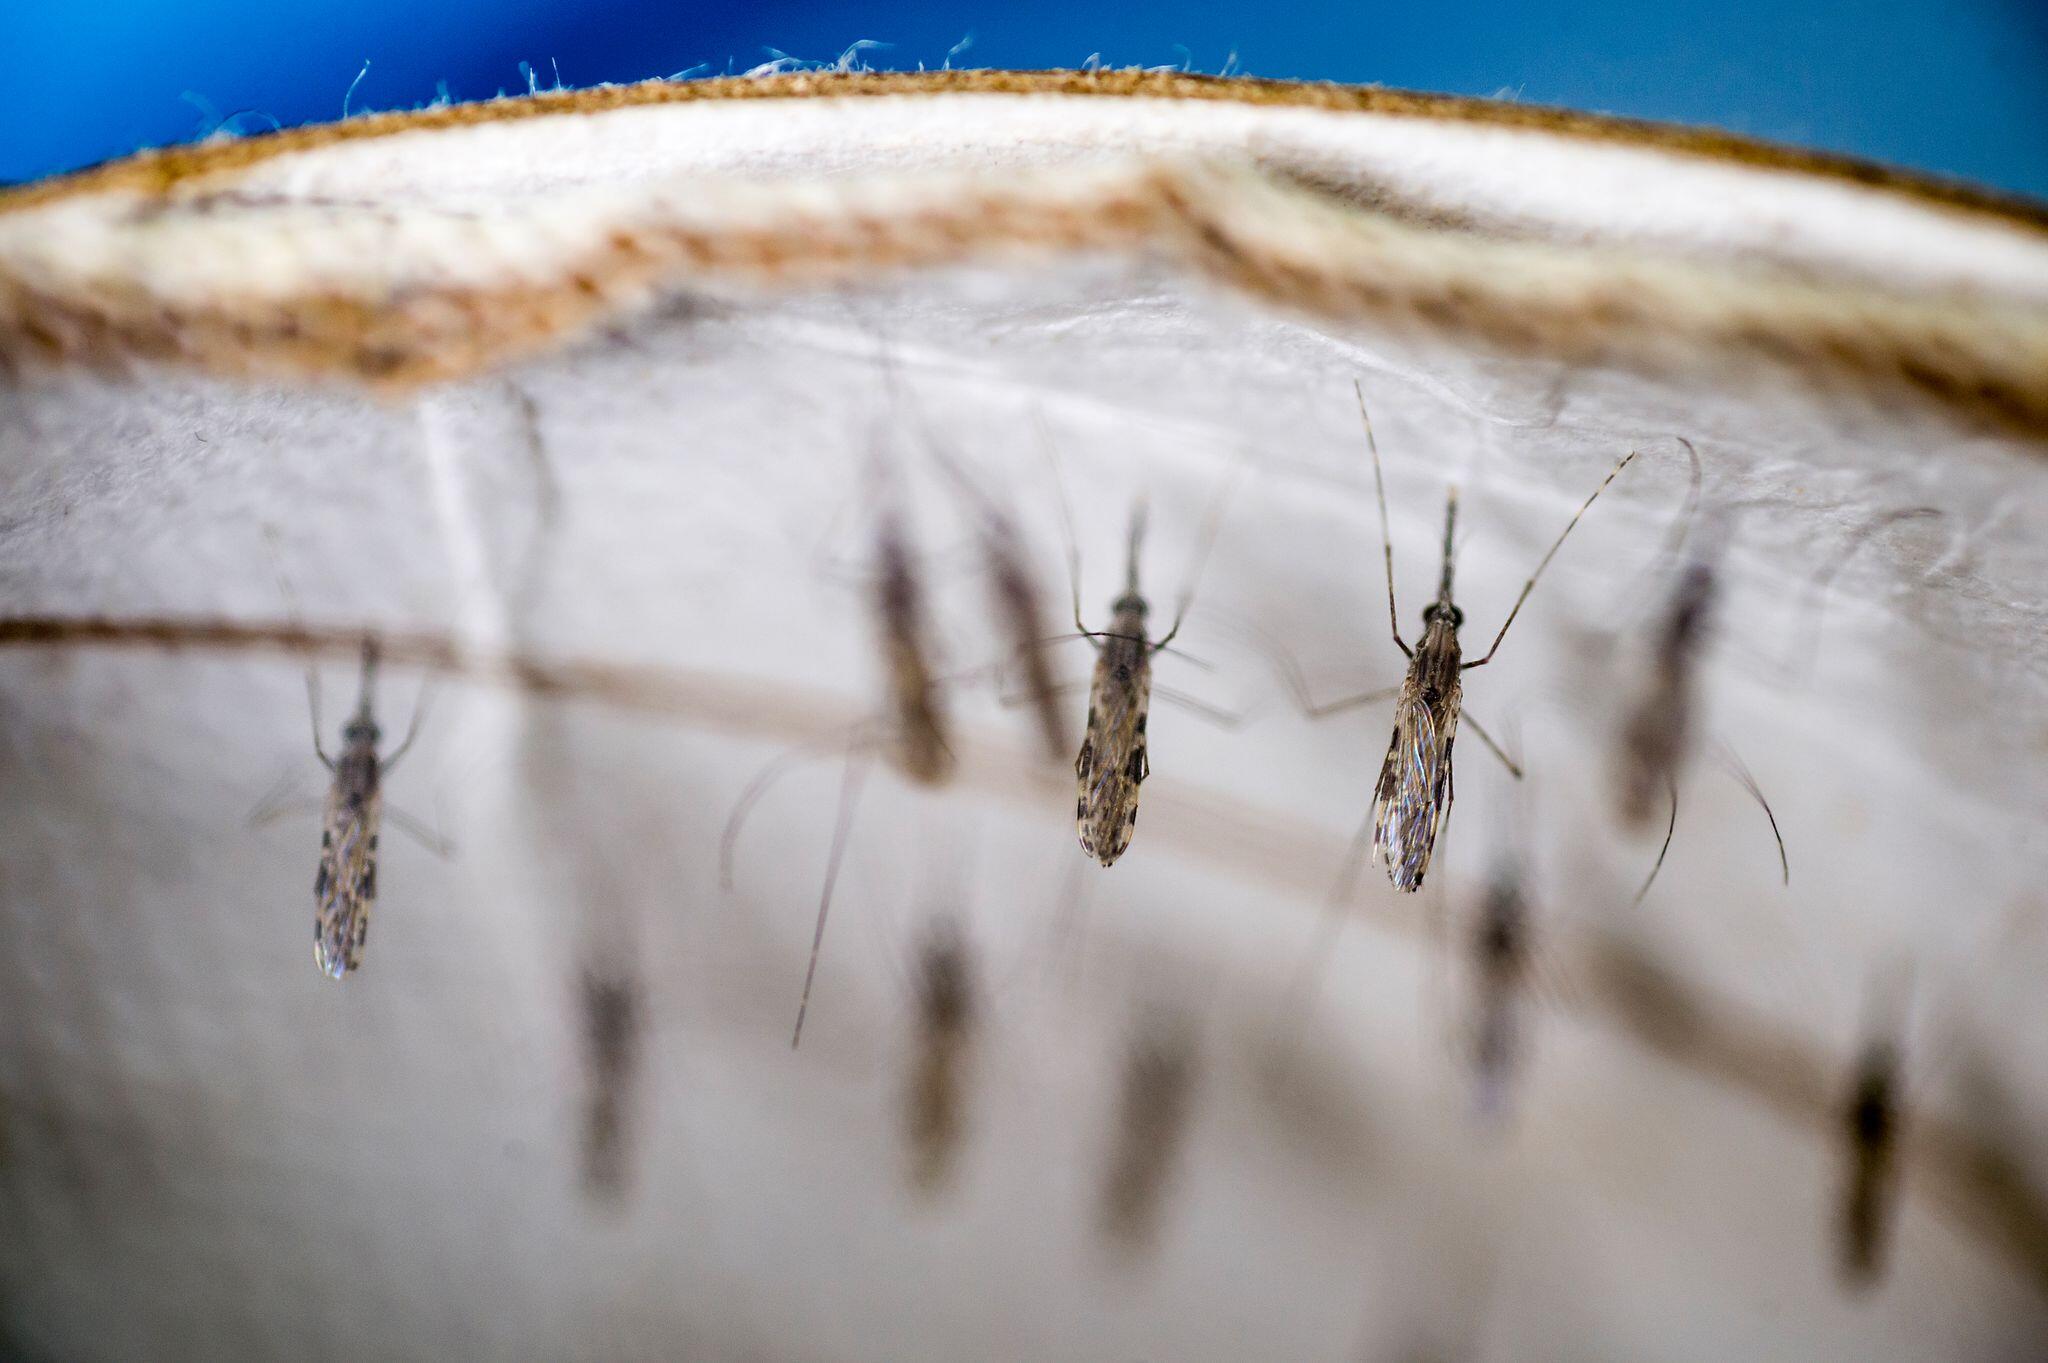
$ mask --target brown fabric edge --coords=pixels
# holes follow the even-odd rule
[[[0,367],[162,361],[252,379],[350,378],[393,392],[470,376],[575,340],[670,293],[856,285],[913,270],[1012,265],[1097,252],[1154,259],[1259,300],[1329,320],[1441,335],[1507,354],[1543,356],[1652,374],[1777,372],[1812,390],[1848,391],[1879,407],[1932,406],[1980,427],[2048,441],[2048,322],[2037,312],[1970,298],[1910,299],[1777,276],[1604,252],[1597,261],[1557,247],[1453,237],[1337,204],[1243,167],[1157,164],[1049,187],[1026,179],[952,181],[899,199],[818,205],[803,200],[774,215],[620,224],[545,279],[511,278],[502,286],[416,290],[402,296],[310,293],[170,305],[135,284],[64,297],[0,278]]]
[[[1221,101],[1472,123],[1553,133],[1847,182],[2048,236],[2048,203],[1846,155],[1802,149],[1714,129],[1615,117],[1546,106],[1388,88],[1146,71],[972,70],[915,72],[810,72],[602,86],[370,115],[229,140],[144,151],[83,170],[0,192],[0,213],[74,195],[121,189],[153,193],[195,176],[220,173],[329,144],[404,132],[650,105],[722,99],[824,98],[959,93],[1030,94]]]

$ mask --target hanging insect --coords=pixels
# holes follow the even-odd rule
[[[1194,1042],[1183,1024],[1175,1020],[1152,1019],[1135,1031],[1124,1059],[1116,1127],[1102,1191],[1100,1226],[1106,1238],[1121,1250],[1132,1251],[1146,1247],[1156,1234],[1165,1193],[1185,1142],[1192,1112],[1197,1067]]]
[[[888,678],[887,696],[893,723],[889,725],[885,750],[896,768],[909,779],[927,785],[943,782],[951,773],[955,762],[947,740],[947,720],[938,684],[927,653],[928,632],[923,590],[899,518],[892,512],[884,515],[877,536],[876,614]]]
[[[1476,661],[1462,662],[1458,634],[1464,616],[1454,601],[1453,580],[1457,493],[1453,487],[1447,499],[1439,588],[1435,600],[1423,610],[1424,633],[1412,649],[1400,636],[1392,573],[1391,541],[1380,458],[1360,386],[1356,389],[1372,457],[1382,530],[1390,622],[1395,643],[1411,661],[1398,697],[1393,733],[1377,786],[1369,824],[1373,858],[1384,863],[1394,887],[1408,893],[1421,888],[1436,842],[1453,801],[1452,748],[1461,713],[1462,673],[1489,664],[1546,567],[1594,500],[1636,456],[1633,451],[1622,458],[1576,512],[1527,580],[1487,653]],[[1521,773],[1475,721],[1474,730],[1513,772]]]
[[[316,754],[335,777],[325,805],[319,862],[314,887],[316,913],[314,931],[316,965],[329,977],[340,980],[359,966],[375,897],[379,833],[383,812],[382,781],[406,754],[418,733],[419,711],[405,739],[388,757],[380,758],[377,747],[381,734],[373,715],[373,693],[379,654],[375,640],[366,638],[362,647],[361,691],[356,712],[343,728],[340,757],[331,759],[320,742],[317,684],[309,673],[309,696],[314,714],[313,732]]]
[[[587,970],[582,977],[579,997],[587,1084],[582,1141],[584,1190],[601,1201],[617,1201],[626,1190],[627,1134],[634,1076],[643,1028],[641,991],[633,981],[621,974]]]
[[[1715,542],[1693,554],[1681,571],[1651,636],[1651,662],[1645,684],[1626,708],[1614,754],[1614,785],[1618,815],[1624,827],[1641,832],[1653,824],[1661,792],[1668,803],[1667,825],[1657,858],[1632,902],[1640,904],[1656,880],[1676,832],[1679,779],[1695,745],[1698,664],[1708,638],[1720,592],[1715,533]],[[1735,755],[1724,747],[1721,755],[1729,771],[1764,811],[1777,848],[1783,880],[1789,884],[1789,860],[1775,813],[1756,781]]]
[[[1208,513],[1172,625],[1157,641],[1148,637],[1149,604],[1139,586],[1139,560],[1148,519],[1142,500],[1133,507],[1129,524],[1125,589],[1112,605],[1110,629],[1092,632],[1082,623],[1076,573],[1073,606],[1076,629],[1097,651],[1082,745],[1075,761],[1078,790],[1076,817],[1081,848],[1107,869],[1127,850],[1135,829],[1141,786],[1150,774],[1147,731],[1152,693],[1151,660],[1179,635],[1203,566],[1216,538],[1226,498],[1236,479],[1227,480]],[[1175,695],[1174,700],[1225,724],[1236,722],[1232,716]]]
[[[1900,1114],[1899,1095],[1900,1062],[1896,1046],[1881,1036],[1868,1041],[1859,1057],[1849,1098],[1842,1111],[1843,1133],[1848,1147],[1839,1216],[1839,1267],[1844,1283],[1853,1288],[1868,1287],[1882,1272],[1895,1193]]]
[[[972,506],[979,521],[977,533],[988,587],[990,615],[1005,644],[1002,664],[996,670],[999,681],[1015,669],[1022,687],[1004,702],[1028,704],[1036,723],[1047,760],[1060,764],[1073,748],[1050,650],[1056,638],[1046,626],[1043,594],[1017,519],[928,436],[927,442],[935,462]]]
[[[886,677],[883,717],[855,732],[850,743],[817,916],[791,1044],[800,1045],[834,890],[868,770],[867,754],[878,750],[905,778],[922,785],[938,785],[950,777],[955,766],[941,684],[931,664],[924,590],[899,512],[893,506],[880,515],[877,530],[872,601]],[[757,776],[737,801],[720,840],[721,885],[730,890],[737,841],[752,810],[792,762],[812,754],[802,751],[776,758]],[[878,452],[875,479],[884,477]]]
[[[1496,870],[1481,906],[1471,943],[1476,984],[1477,1006],[1472,1042],[1472,1058],[1477,1082],[1479,1111],[1486,1117],[1499,1117],[1506,1109],[1509,1090],[1521,1052],[1520,1021],[1523,988],[1529,967],[1529,910],[1523,894],[1521,868],[1506,860]]]
[[[934,1195],[950,1183],[965,1127],[966,1077],[978,1014],[976,982],[972,959],[956,925],[943,919],[930,930],[918,956],[916,987],[916,1051],[907,1087],[904,1126],[909,1181],[919,1193]]]

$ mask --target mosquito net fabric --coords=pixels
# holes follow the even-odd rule
[[[0,573],[0,768],[0,1350],[28,1358],[1838,1358],[2037,1357],[2048,1329],[2048,941],[2039,921],[2048,735],[2048,216],[2025,204],[1706,134],[1390,92],[1128,75],[939,74],[656,84],[423,111],[147,156],[0,198]],[[1454,802],[1421,893],[1345,869],[1385,754],[1391,701],[1312,720],[1301,705],[1397,685],[1361,392],[1381,451],[1400,632],[1413,644],[1439,576],[1446,488],[1460,489],[1455,588],[1467,661],[1481,657],[1546,549],[1621,456],[1638,451],[1552,559],[1491,664],[1467,674]],[[1085,628],[1107,629],[1139,500],[1148,526],[1135,567],[1155,639],[1192,603],[1155,673],[1142,821],[1107,871],[1076,847],[1072,811],[1092,642],[1049,643],[1070,748],[1045,753],[991,589],[990,517],[1012,523],[1049,632],[1070,632],[1068,544]],[[337,984],[307,960],[327,769],[356,704],[363,635],[383,648],[371,704],[391,766],[363,965]],[[1668,600],[1695,561],[1719,584],[1668,858],[1638,903],[1669,809],[1627,834],[1614,815],[1617,734],[1656,669]],[[876,573],[892,538],[920,587],[951,778],[926,786],[897,774]],[[1874,1281],[1849,1286],[1840,1267],[1855,1057],[1875,1040],[1899,1049],[1895,1186]],[[1471,949],[1486,890],[1507,874],[1530,906],[1510,1079],[1478,1091],[1471,1038],[1492,994]],[[844,844],[801,1048],[789,1041],[835,839]],[[931,961],[951,951],[967,1022],[934,1026]]]

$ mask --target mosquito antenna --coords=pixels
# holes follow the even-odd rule
[[[1536,569],[1524,585],[1515,603],[1485,656],[1475,661],[1462,664],[1462,671],[1483,666],[1490,662],[1541,575],[1585,513],[1597,498],[1618,475],[1638,454],[1632,451],[1621,459],[1575,513],[1559,536],[1539,562]]]
[[[1676,554],[1685,541],[1698,512],[1703,492],[1703,466],[1697,450],[1692,441],[1682,436],[1674,435],[1674,439],[1685,449],[1690,465],[1690,485],[1685,499],[1664,544],[1658,553],[1658,561]]]
[[[1100,645],[1094,643],[1094,637],[1082,621],[1079,584],[1080,558],[1077,533],[1055,442],[1041,410],[1033,409],[1033,422],[1040,439],[1042,452],[1052,472],[1068,565],[1072,610],[1077,632],[1099,649]]]
[[[1656,859],[1648,875],[1629,906],[1632,910],[1640,906],[1661,870],[1673,839],[1678,808],[1678,794],[1675,776],[1666,776],[1670,799],[1670,815],[1665,836]]]
[[[360,718],[367,719],[371,716],[376,675],[380,660],[380,648],[374,635],[366,634],[363,639],[361,657],[361,683],[357,713]]]
[[[850,761],[843,778],[837,814],[810,954],[791,1043],[795,1050],[799,1044],[814,981],[832,896],[843,861],[858,797],[868,769],[867,761]]]
[[[1730,773],[1758,804],[1768,819],[1780,859],[1782,883],[1789,886],[1789,862],[1784,841],[1772,807],[1748,767],[1732,748],[1723,743],[1719,745],[1719,754]]]
[[[1127,564],[1126,595],[1137,596],[1139,592],[1139,567],[1144,536],[1148,527],[1149,507],[1145,497],[1141,494],[1133,503],[1130,515],[1127,545]]]
[[[1354,380],[1354,386],[1373,464],[1379,516],[1381,526],[1390,623],[1394,640],[1405,656],[1413,658],[1413,651],[1402,638],[1399,629],[1394,586],[1390,531],[1380,455],[1362,391],[1362,384]]]
[[[1451,486],[1447,492],[1442,560],[1438,601],[1448,603],[1453,599],[1453,580],[1455,564],[1455,530],[1459,494],[1456,486]]]

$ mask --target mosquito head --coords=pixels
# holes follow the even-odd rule
[[[352,719],[344,726],[343,733],[344,744],[351,747],[360,745],[375,746],[381,737],[381,731],[375,722],[365,712]]]
[[[1425,626],[1431,625],[1439,615],[1444,615],[1448,620],[1451,628],[1455,630],[1462,627],[1464,619],[1461,609],[1445,599],[1426,605],[1421,613]],[[1448,575],[1448,564],[1445,571]]]
[[[1149,614],[1149,606],[1147,600],[1133,588],[1117,598],[1112,607],[1113,613],[1119,617],[1132,617],[1141,622]]]

